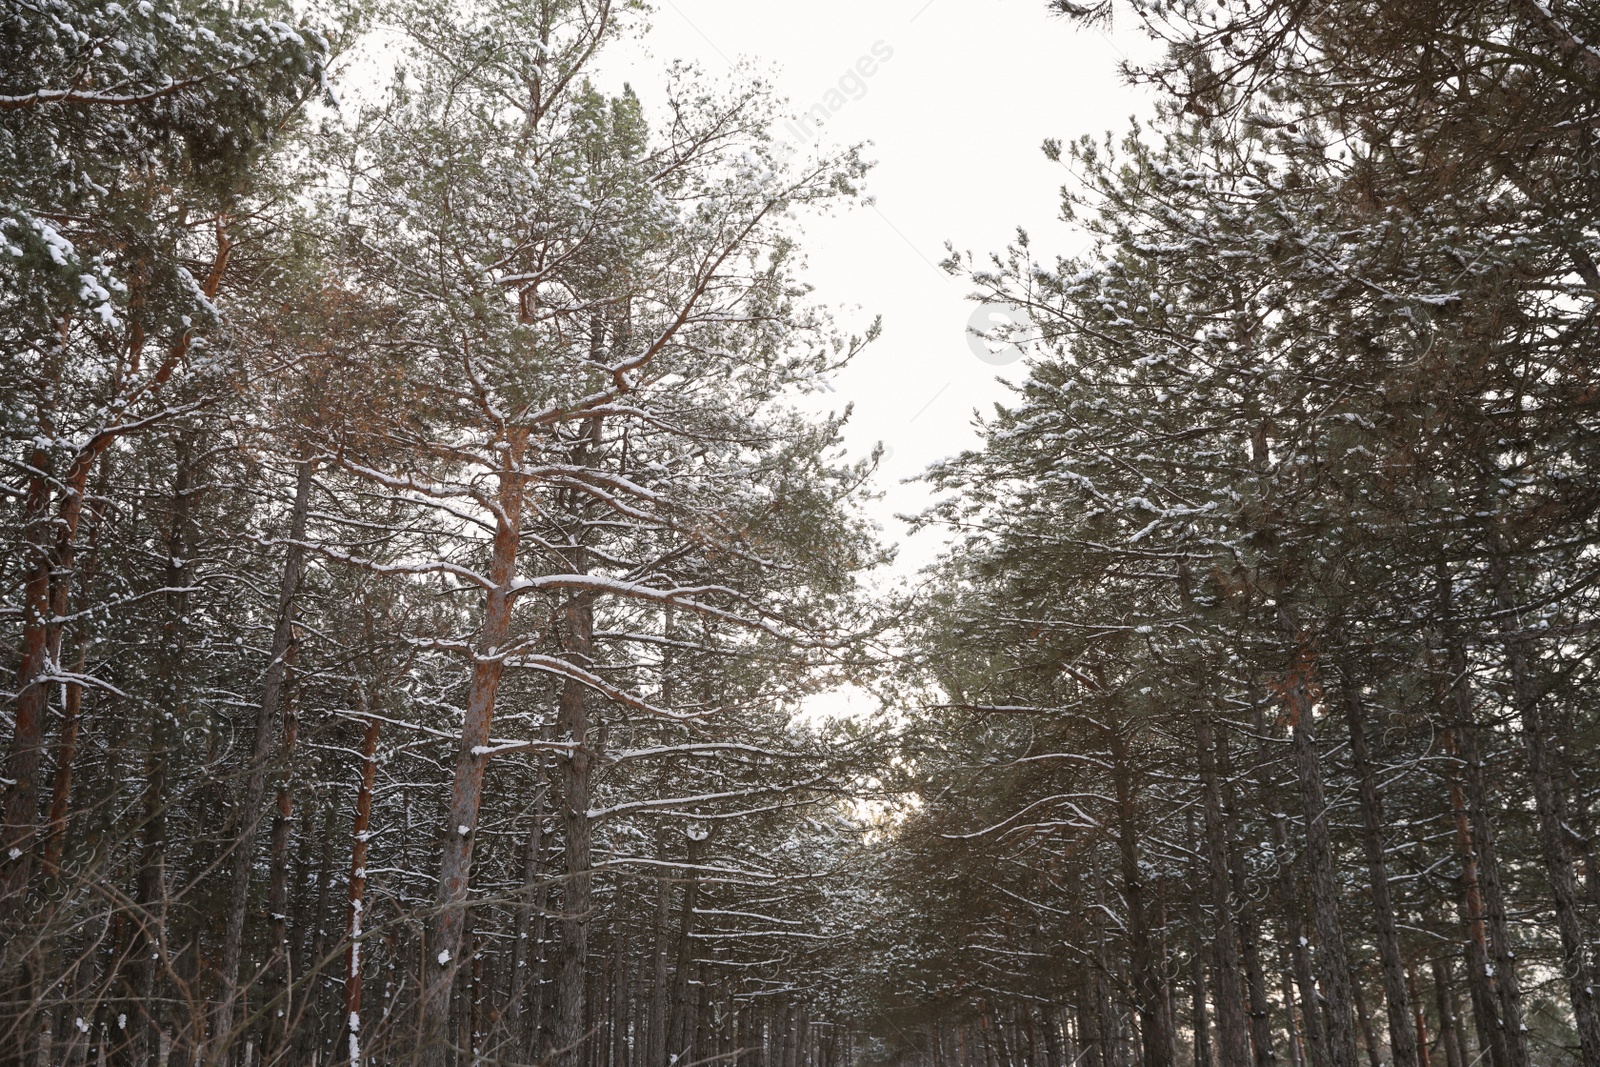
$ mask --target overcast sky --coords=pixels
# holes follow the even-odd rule
[[[830,119],[824,135],[833,144],[867,143],[864,155],[877,163],[866,186],[876,205],[807,223],[808,278],[821,301],[837,309],[841,323],[864,327],[875,314],[884,317],[884,335],[835,381],[834,405],[855,404],[847,440],[854,455],[866,455],[879,440],[891,451],[878,480],[885,497],[870,510],[901,554],[889,582],[912,574],[935,557],[942,543],[931,531],[911,537],[894,515],[920,511],[931,498],[926,486],[911,480],[930,463],[974,444],[973,413],[1010,395],[997,377],[1018,378],[1025,364],[996,367],[975,357],[965,328],[975,309],[967,285],[937,269],[946,241],[979,255],[1003,250],[1018,226],[1028,229],[1038,256],[1079,252],[1084,238],[1058,219],[1059,189],[1071,176],[1039,150],[1043,140],[1126,130],[1130,117],[1149,113],[1149,97],[1123,84],[1117,69],[1123,55],[1148,56],[1151,46],[1133,26],[1087,31],[1050,15],[1045,0],[813,0],[805,4],[752,0],[659,0],[650,34],[610,54],[603,66],[632,83],[648,103],[660,99],[661,71],[672,58],[697,61],[709,76],[726,77],[736,61],[752,60],[798,113],[812,109],[845,79],[845,102]],[[808,700],[808,715],[870,711],[875,701],[849,689]],[[848,78],[857,69],[872,69],[870,77]]]
[[[830,403],[856,405],[847,441],[862,456],[880,439],[892,452],[878,480],[886,498],[871,509],[890,540],[901,544],[901,575],[929,561],[940,546],[931,533],[909,539],[894,514],[918,511],[930,498],[924,486],[903,484],[933,461],[973,444],[972,413],[1008,395],[995,376],[1018,377],[1024,364],[996,367],[980,361],[970,349],[965,327],[974,310],[966,285],[937,269],[946,241],[980,255],[1003,249],[1019,225],[1029,230],[1039,255],[1078,251],[1083,239],[1056,220],[1060,185],[1071,177],[1039,151],[1043,139],[1124,130],[1131,115],[1148,111],[1147,97],[1124,85],[1116,72],[1121,55],[1150,47],[1136,32],[1083,30],[1048,14],[1044,0],[814,0],[801,4],[756,0],[659,0],[649,35],[612,53],[604,64],[613,76],[626,76],[648,101],[661,98],[659,73],[671,59],[696,60],[711,77],[726,77],[735,61],[752,60],[799,112],[844,99],[823,133],[834,144],[869,142],[864,154],[876,163],[866,186],[876,205],[807,223],[808,279],[844,324],[865,326],[875,314],[884,316],[884,335],[835,381]]]

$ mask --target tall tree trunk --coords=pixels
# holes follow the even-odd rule
[[[1093,955],[1092,960],[1078,971],[1081,985],[1078,1000],[1079,1029],[1082,1039],[1085,1067],[1113,1067],[1115,1061],[1109,1003],[1108,974],[1108,957],[1102,908],[1106,905],[1103,883],[1098,865],[1093,865],[1090,880],[1094,888],[1095,907],[1089,910],[1088,917]],[[964,1064],[966,1059],[964,1048],[960,1058]],[[958,1036],[965,1032],[958,1029]]]
[[[1215,752],[1216,740],[1210,709],[1202,708],[1195,715],[1196,746],[1204,815],[1204,833],[1210,881],[1210,893],[1215,913],[1213,944],[1215,1005],[1217,1025],[1217,1054],[1219,1067],[1247,1067],[1251,1062],[1251,1042],[1241,978],[1236,907],[1221,793],[1217,779]]]
[[[54,984],[66,1000],[71,994],[72,975],[82,964],[66,965],[60,957],[57,920],[61,899],[61,864],[66,845],[74,769],[76,762],[84,688],[80,679],[85,676],[88,648],[93,637],[86,626],[79,631],[73,666],[62,686],[63,712],[49,812],[46,819],[42,866],[46,881],[42,894],[42,908],[29,914],[26,921],[38,933],[19,982],[19,1005],[39,1002],[42,1026],[38,1056],[40,1064],[51,1063],[56,1020],[51,1016],[70,1013],[70,1001],[53,1010],[41,981]],[[86,606],[92,583],[92,554],[80,569],[75,586],[80,607]],[[104,509],[97,504],[91,507],[86,541],[93,547]],[[56,661],[60,659],[67,628],[58,625]],[[20,1010],[15,1017],[20,1024],[26,1017],[27,1010]],[[30,939],[16,936],[11,944],[22,945]],[[26,1055],[27,1035],[23,1035],[20,1043]]]
[[[371,812],[377,767],[377,752],[381,723],[378,718],[369,718],[362,742],[362,778],[357,797],[352,836],[352,856],[349,880],[343,1015],[346,1027],[349,1067],[361,1067],[362,956],[364,948],[364,895],[367,879],[366,870]]]
[[[591,881],[591,827],[589,807],[593,753],[588,734],[587,686],[573,678],[563,682],[558,711],[558,737],[572,746],[561,760],[565,849],[561,962],[558,980],[555,1064],[559,1067],[583,1067],[587,1046],[585,989]],[[574,599],[566,611],[567,654],[587,670],[593,666],[593,600],[585,595]]]
[[[1364,849],[1367,857],[1373,909],[1386,1002],[1390,1049],[1395,1067],[1420,1067],[1420,1051],[1412,1031],[1412,1007],[1408,993],[1397,925],[1390,892],[1383,837],[1384,815],[1366,735],[1365,705],[1354,680],[1347,677],[1343,688],[1356,774],[1358,778]]]
[[[619,931],[615,940],[613,981],[611,989],[612,1005],[608,1015],[611,1021],[611,1047],[609,1067],[626,1067],[628,1043],[628,1028],[631,1016],[630,1005],[630,970],[628,964],[629,939]]]
[[[1383,1067],[1379,1046],[1373,1023],[1373,1017],[1367,1006],[1363,984],[1358,973],[1352,971],[1350,985],[1352,999],[1354,1004],[1369,1067]]]
[[[1226,727],[1217,728],[1216,761],[1222,800],[1223,823],[1226,833],[1228,860],[1233,876],[1233,893],[1236,904],[1239,953],[1244,969],[1245,987],[1248,997],[1250,1038],[1256,1067],[1272,1067],[1277,1057],[1267,980],[1260,952],[1260,919],[1257,905],[1249,890],[1246,863],[1235,816],[1238,805]]]
[[[244,796],[239,808],[238,835],[220,965],[223,987],[218,998],[211,1063],[220,1066],[233,1039],[233,1022],[238,994],[245,919],[250,911],[250,889],[256,852],[255,841],[263,813],[267,773],[277,734],[282,692],[287,670],[287,657],[294,633],[295,602],[303,572],[305,537],[314,472],[312,461],[305,459],[298,465],[288,544],[281,576],[276,624],[256,719],[256,731]]]
[[[41,442],[54,428],[55,395],[68,349],[71,316],[61,318],[58,354],[47,374],[50,381],[39,421],[41,432],[29,456],[33,472],[24,500],[23,517],[29,554],[23,588],[21,654],[18,667],[12,744],[8,754],[4,820],[0,827],[0,922],[22,906],[32,871],[39,802],[39,776],[44,747],[44,722],[50,677],[60,660],[61,623],[71,604],[78,531],[87,501],[86,486],[108,446],[129,429],[126,419],[133,409],[108,396],[103,409],[116,412],[81,444],[58,481],[48,448]],[[186,330],[153,367],[139,367],[145,336],[138,312],[137,274],[129,305],[134,312],[122,389],[136,389],[147,397],[159,396],[188,353],[193,336]],[[233,248],[222,216],[215,223],[216,253],[201,289],[206,298],[215,300]],[[0,956],[0,964],[9,963],[10,955]],[[48,519],[55,502],[54,522]]]
[[[134,1064],[145,1064],[153,1026],[165,1038],[167,1021],[153,1008],[157,976],[168,961],[167,930],[165,926],[167,835],[166,787],[179,740],[180,725],[186,716],[181,675],[185,651],[183,622],[187,607],[185,570],[194,556],[194,542],[188,516],[193,479],[188,440],[182,437],[177,441],[173,520],[166,547],[168,557],[166,585],[169,591],[157,668],[168,702],[152,706],[141,805],[144,839],[136,876],[130,920],[133,925],[127,955],[126,1003],[123,1012],[132,1031],[129,1041]]]
[[[1526,641],[1513,635],[1504,639],[1506,662],[1511,675],[1515,710],[1521,723],[1539,826],[1543,862],[1551,890],[1562,949],[1564,973],[1579,1040],[1583,1067],[1600,1067],[1600,1007],[1595,990],[1593,970],[1588,959],[1574,870],[1574,860],[1566,817],[1566,799],[1553,761],[1543,712],[1541,687],[1531,671]],[[1511,632],[1520,626],[1518,609],[1502,559],[1497,554],[1496,599],[1502,627]]]
[[[1406,980],[1409,1001],[1412,1007],[1419,1067],[1431,1067],[1426,1020],[1424,1010],[1418,995],[1418,989],[1414,969],[1407,963],[1406,970]]]
[[[446,1067],[449,1058],[451,994],[461,962],[462,943],[474,845],[493,714],[504,667],[501,651],[509,644],[524,487],[523,476],[514,469],[521,460],[525,438],[518,438],[507,452],[508,470],[500,474],[496,523],[482,626],[473,648],[473,666],[443,840],[437,904],[426,947],[425,976],[419,1015],[420,1049],[423,1067]]]
[[[1281,990],[1286,1019],[1291,1063],[1296,1067],[1307,1067],[1307,1055],[1301,1029],[1296,1016],[1297,1001],[1290,957],[1286,946],[1280,944],[1279,958]]]
[[[43,862],[46,873],[53,877],[59,874],[67,837],[74,767],[76,758],[84,687],[79,681],[69,681],[65,687],[63,719],[59,741]],[[90,638],[87,634],[78,639],[73,674],[81,678],[86,668],[87,654]]]
[[[1310,1067],[1328,1067],[1330,1060],[1323,1017],[1320,1008],[1301,903],[1304,896],[1289,847],[1288,821],[1274,795],[1269,768],[1271,764],[1270,743],[1262,708],[1258,705],[1253,726],[1258,738],[1257,783],[1259,802],[1263,810],[1271,813],[1274,852],[1276,856],[1278,891],[1285,922],[1287,947],[1301,1008],[1303,1048]]]
[[[277,1032],[263,1044],[264,1055],[278,1055],[287,1048],[293,1031],[295,1011],[292,993],[294,976],[289,930],[290,898],[290,850],[294,813],[292,764],[297,741],[299,720],[287,672],[283,698],[282,752],[284,767],[278,786],[269,849],[270,870],[268,900],[271,973],[274,979],[272,993],[282,999],[278,1009],[282,1022]],[[292,641],[285,655],[286,672],[292,671],[299,641]]]
[[[1467,977],[1479,1047],[1489,1056],[1491,1067],[1507,1067],[1509,1060],[1502,1019],[1499,994],[1495,986],[1487,935],[1485,910],[1478,870],[1478,862],[1466,799],[1459,771],[1451,771],[1449,779],[1449,792],[1453,816],[1455,844],[1462,871],[1460,913],[1468,934],[1465,949]],[[1458,756],[1454,729],[1448,729],[1443,733],[1442,748],[1447,755]]]
[[[557,716],[557,736],[571,747],[559,762],[562,780],[565,857],[561,958],[558,974],[554,1064],[558,1067],[584,1067],[593,1042],[589,1041],[586,975],[592,879],[592,827],[589,814],[592,772],[597,754],[589,738],[588,686],[570,676],[562,683]],[[594,670],[594,597],[579,593],[568,602],[563,613],[563,649],[570,663],[584,670]],[[589,564],[586,548],[587,530],[582,521],[586,503],[569,492],[566,511],[576,527],[568,545],[568,563],[577,573],[586,571]],[[583,435],[572,456],[578,466],[592,466],[602,433],[602,418],[587,420]],[[599,346],[601,330],[596,329],[590,343]]]
[[[1357,1067],[1358,1055],[1348,961],[1339,910],[1338,875],[1328,822],[1329,818],[1321,767],[1313,731],[1315,664],[1303,642],[1294,665],[1283,685],[1290,723],[1306,833],[1308,874],[1311,883],[1314,920],[1318,937],[1318,971],[1326,1014],[1328,1051],[1331,1067]]]
[[[1113,766],[1118,814],[1118,840],[1124,899],[1127,907],[1134,995],[1140,1020],[1144,1067],[1170,1067],[1171,1040],[1165,1025],[1163,982],[1151,937],[1142,871],[1138,856],[1138,818],[1126,734],[1115,726],[1112,732]]]
[[[1455,995],[1449,978],[1449,963],[1436,955],[1430,961],[1435,993],[1440,1039],[1446,1057],[1446,1067],[1466,1067],[1468,1058],[1455,1008]]]
[[[1193,1042],[1193,1067],[1214,1067],[1209,1020],[1206,956],[1202,934],[1205,925],[1199,892],[1190,894],[1191,956],[1190,967],[1191,999],[1191,1030]],[[1203,880],[1196,865],[1192,863],[1190,869],[1193,887],[1201,886]],[[1191,816],[1191,836],[1195,835]]]
[[[1531,1057],[1525,1024],[1517,956],[1510,932],[1509,914],[1499,872],[1496,819],[1497,808],[1488,784],[1477,725],[1467,724],[1460,730],[1457,738],[1463,760],[1469,803],[1474,852],[1478,859],[1479,880],[1493,955],[1493,973],[1508,1067],[1529,1067]]]
[[[332,884],[334,879],[338,816],[341,808],[334,796],[324,797],[323,823],[320,838],[322,845],[316,872],[316,890],[307,932],[311,943],[309,966],[300,969],[307,992],[307,1000],[313,1023],[303,1033],[307,1053],[325,1040],[337,1041],[344,1029],[337,1027],[334,1034],[329,1034],[328,1025],[333,1013],[321,976],[328,964],[330,938],[335,936],[335,924],[338,920],[332,902]]]
[[[1038,1026],[1042,1035],[1045,1054],[1044,1067],[1064,1067],[1063,1053],[1060,1034],[1055,1016],[1055,1008],[1049,1003],[1037,1006]],[[1204,1003],[1204,971],[1202,963],[1200,970],[1200,1003]],[[1197,1059],[1195,1067],[1210,1067],[1209,1058],[1204,1062]],[[936,1067],[942,1067],[936,1055]],[[1197,1036],[1196,1042],[1197,1050],[1201,1042]],[[937,1053],[938,1047],[936,1043],[934,1047]]]
[[[698,1058],[691,1047],[693,1036],[690,1026],[690,983],[695,957],[693,943],[695,932],[700,878],[698,868],[703,858],[706,845],[705,830],[691,829],[688,845],[685,872],[685,885],[677,941],[677,956],[673,982],[672,1002],[667,1053],[686,1063]]]
[[[1464,853],[1463,870],[1467,875],[1469,856],[1483,922],[1488,935],[1484,950],[1492,956],[1492,968],[1487,960],[1480,969],[1472,956],[1473,945],[1469,942],[1469,981],[1474,991],[1475,1018],[1484,1020],[1477,1026],[1481,1041],[1488,1029],[1489,1051],[1502,1057],[1495,1067],[1529,1067],[1530,1053],[1524,1020],[1519,976],[1499,874],[1494,805],[1486,779],[1480,747],[1465,644],[1456,627],[1453,583],[1447,567],[1441,564],[1436,571],[1440,624],[1450,671],[1450,693],[1455,721],[1454,740],[1460,754],[1468,804],[1468,827],[1470,840]],[[1469,884],[1465,896],[1470,905],[1472,896]]]
[[[665,1063],[668,1044],[668,973],[669,961],[668,948],[671,881],[664,872],[656,879],[656,903],[654,920],[653,969],[646,1060],[647,1064]],[[658,841],[656,853],[659,862],[667,860],[665,840],[663,836]]]
[[[514,1035],[522,1034],[522,1016],[528,997],[529,982],[537,969],[531,965],[536,956],[537,945],[534,939],[533,920],[536,903],[540,911],[544,911],[540,890],[544,883],[541,873],[541,867],[547,787],[544,772],[544,757],[541,749],[536,765],[537,781],[535,785],[531,826],[524,850],[522,885],[517,904],[510,978],[505,1012],[510,1032]]]
[[[30,465],[36,473],[30,478],[22,510],[23,539],[28,556],[22,591],[22,626],[12,742],[8,755],[4,821],[0,836],[0,922],[9,919],[20,910],[31,874],[32,843],[38,804],[38,783],[44,747],[44,729],[49,687],[53,560],[50,516],[52,465],[49,447],[37,443],[30,456]],[[7,970],[16,964],[9,949],[3,958]],[[41,429],[50,430],[50,420],[41,418]]]
[[[539,882],[533,895],[530,973],[525,982],[528,1018],[523,1031],[523,1045],[530,1053],[542,1057],[549,1017],[546,1007],[545,987],[549,966],[549,905],[551,890],[544,859],[543,821],[546,816],[546,801],[549,795],[550,783],[545,762],[541,756],[540,766],[542,782],[535,809],[541,824],[538,846]],[[548,738],[550,731],[541,729],[541,736]]]

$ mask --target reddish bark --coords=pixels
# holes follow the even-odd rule
[[[516,574],[524,485],[522,476],[508,470],[501,474],[497,518],[482,627],[474,649],[473,673],[464,716],[444,838],[437,912],[432,924],[424,961],[425,984],[419,1019],[422,1063],[428,1067],[443,1067],[448,1061],[448,1027],[450,996],[459,966],[473,848],[495,701],[504,670],[501,652],[511,638],[513,583]],[[513,467],[519,460],[526,442],[525,435],[514,441],[508,457]]]
[[[4,830],[0,837],[0,909],[19,905],[32,875],[33,839],[38,831],[39,776],[44,744],[43,730],[52,665],[59,661],[62,620],[70,605],[77,534],[83,516],[88,481],[105,449],[130,429],[127,415],[118,414],[101,427],[78,450],[56,490],[51,489],[48,452],[37,446],[30,457],[36,473],[30,480],[24,512],[33,556],[24,582],[22,651],[17,676],[16,717],[7,775],[12,781],[6,800]],[[186,330],[168,350],[163,361],[149,377],[139,375],[144,338],[143,329],[134,322],[124,374],[118,377],[115,400],[107,410],[133,412],[136,402],[162,391],[188,354],[193,336]],[[216,228],[217,252],[201,291],[209,299],[216,297],[232,248],[220,217]],[[61,344],[65,352],[69,320],[63,320]],[[57,501],[54,523],[48,521],[52,500]],[[152,425],[155,420],[142,419],[140,427]]]

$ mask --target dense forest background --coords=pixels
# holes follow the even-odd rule
[[[941,502],[911,521],[948,539],[941,562],[893,595],[873,583],[890,554],[863,508],[876,463],[845,458],[845,413],[819,418],[804,398],[877,336],[877,323],[835,324],[804,284],[804,219],[860,201],[868,168],[856,150],[798,152],[771,133],[787,112],[766,86],[675,67],[663,102],[595,89],[596,57],[648,15],[632,0],[403,0],[381,5],[13,0],[0,9],[0,641],[7,673],[0,871],[0,1061],[6,1064],[846,1067],[1600,1067],[1600,698],[1600,375],[1600,6],[1570,0],[1056,0],[1040,32],[1132,19],[1165,45],[1161,60],[1125,71],[1157,95],[1157,116],[1119,136],[1043,145],[1072,175],[1061,213],[1093,241],[1080,257],[1041,255],[1024,232],[1002,253],[944,265],[1042,332],[1014,399],[980,421],[981,446],[926,473]],[[882,696],[879,716],[819,722],[806,698],[851,683]]]

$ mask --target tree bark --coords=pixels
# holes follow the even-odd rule
[[[1409,1000],[1412,1007],[1419,1067],[1431,1067],[1430,1063],[1429,1042],[1425,1014],[1418,993],[1418,989],[1414,969],[1408,964],[1406,968],[1406,978]]]
[[[177,442],[173,521],[166,547],[168,557],[166,583],[169,592],[157,670],[172,703],[152,706],[141,809],[144,822],[144,839],[135,885],[130,920],[134,926],[126,958],[128,967],[125,1014],[133,1031],[130,1041],[134,1062],[142,1064],[148,1053],[152,1025],[165,1037],[164,1020],[151,1010],[157,977],[167,953],[163,906],[167,897],[166,874],[167,833],[166,786],[179,736],[179,726],[186,714],[180,677],[185,649],[183,622],[187,606],[184,572],[194,554],[188,513],[193,476],[186,439]]]
[[[1193,1044],[1192,1056],[1194,1067],[1214,1067],[1207,1002],[1206,957],[1201,932],[1204,928],[1204,919],[1200,907],[1199,893],[1191,895],[1191,956],[1190,965],[1191,999],[1191,1029]],[[1199,871],[1191,867],[1194,886],[1200,885],[1202,880]]]
[[[425,974],[419,1018],[420,1053],[424,1067],[447,1067],[450,1044],[449,1020],[451,995],[459,969],[473,851],[493,713],[505,665],[501,655],[511,638],[513,583],[516,576],[524,483],[516,469],[526,440],[520,437],[507,452],[508,469],[500,473],[495,532],[482,627],[473,648],[472,677],[464,715],[443,842],[437,905],[425,951]]]
[[[1127,908],[1134,993],[1139,1018],[1144,1067],[1170,1067],[1171,1038],[1167,1031],[1163,1001],[1163,983],[1151,936],[1142,870],[1139,862],[1137,841],[1138,825],[1136,803],[1126,737],[1120,728],[1112,728],[1113,767],[1118,815],[1118,841],[1123,890]]]
[[[668,1042],[667,1032],[668,994],[668,940],[671,887],[671,880],[663,873],[656,880],[656,903],[654,921],[653,967],[646,1062],[652,1064],[666,1062]],[[658,844],[656,852],[659,861],[667,859],[664,837]]]
[[[1412,1005],[1408,993],[1396,919],[1390,891],[1383,837],[1383,805],[1378,790],[1366,733],[1365,704],[1353,680],[1345,678],[1344,694],[1356,774],[1358,778],[1364,849],[1367,857],[1373,909],[1386,1002],[1390,1049],[1395,1067],[1420,1067],[1420,1052],[1412,1028]]]
[[[1215,961],[1213,986],[1217,1026],[1217,1056],[1220,1067],[1246,1067],[1251,1061],[1251,1043],[1241,977],[1236,907],[1221,792],[1218,786],[1215,753],[1216,739],[1209,709],[1203,708],[1195,714],[1196,747],[1204,813],[1204,829],[1212,904],[1215,911],[1213,953]]]
[[[522,888],[518,900],[506,1014],[511,1034],[520,1035],[522,1031],[522,1019],[530,981],[538,968],[531,965],[536,956],[537,945],[534,941],[533,919],[536,904],[540,912],[544,911],[541,890],[544,880],[540,874],[547,789],[543,771],[544,756],[541,752],[536,765],[538,780],[535,785],[533,815],[524,853]]]
[[[362,958],[364,947],[364,898],[370,821],[377,766],[377,752],[381,723],[377,718],[370,718],[362,740],[362,778],[357,797],[352,836],[352,857],[349,880],[343,1015],[346,1028],[348,1060],[350,1067],[361,1067]]]
[[[1291,1062],[1296,1067],[1307,1067],[1307,1056],[1301,1028],[1296,1019],[1297,1000],[1289,953],[1286,945],[1280,945],[1280,954],[1279,958],[1281,989],[1286,1019]]]
[[[558,737],[572,746],[561,760],[565,849],[561,959],[558,981],[554,1063],[559,1067],[583,1067],[587,1044],[585,970],[588,952],[588,926],[591,903],[591,826],[589,808],[593,754],[588,735],[587,685],[570,678],[563,683],[558,709]],[[567,654],[585,668],[593,665],[593,600],[582,595],[567,606]]]
[[[1468,954],[1469,986],[1473,992],[1475,1020],[1481,1043],[1486,1039],[1495,1067],[1529,1067],[1530,1056],[1521,1000],[1520,983],[1499,874],[1493,802],[1484,774],[1465,645],[1456,628],[1453,582],[1446,567],[1440,565],[1436,577],[1441,630],[1450,672],[1450,695],[1456,724],[1452,735],[1461,758],[1461,777],[1465,783],[1467,818],[1462,818],[1458,784],[1452,779],[1452,803],[1457,813],[1458,849],[1463,855],[1464,899],[1470,915],[1482,915],[1481,924],[1475,924]],[[1485,959],[1473,959],[1476,947],[1481,946]]]
[[[1328,1053],[1332,1067],[1357,1067],[1358,1058],[1349,967],[1339,909],[1337,870],[1328,824],[1329,813],[1313,729],[1315,665],[1304,646],[1296,653],[1296,661],[1283,685],[1290,723],[1306,833],[1308,872],[1311,884],[1314,919],[1318,937],[1318,971],[1326,1013]]]
[[[1246,860],[1242,849],[1235,814],[1237,803],[1230,749],[1225,728],[1217,731],[1217,771],[1220,781],[1229,862],[1233,873],[1233,892],[1237,907],[1237,925],[1240,955],[1243,966],[1248,1000],[1250,1036],[1256,1067],[1272,1067],[1276,1062],[1275,1036],[1273,1031],[1267,981],[1261,958],[1259,939],[1260,921],[1257,906],[1249,892]]]
[[[1441,1045],[1445,1053],[1446,1067],[1465,1067],[1468,1060],[1455,1008],[1455,996],[1449,977],[1449,966],[1446,961],[1436,956],[1430,962],[1433,979]]]
[[[86,488],[101,456],[112,442],[129,431],[121,412],[88,436],[60,476],[57,492],[49,450],[37,442],[29,455],[33,470],[23,508],[30,554],[23,591],[23,630],[18,671],[12,744],[8,755],[4,821],[0,828],[0,921],[22,905],[31,876],[39,805],[39,776],[44,746],[44,722],[51,671],[60,664],[61,625],[72,599],[77,534],[87,500]],[[193,335],[182,333],[157,365],[140,374],[139,360],[146,334],[136,317],[131,326],[125,382],[150,397],[162,391],[189,351]],[[216,298],[233,246],[226,232],[226,219],[219,216],[215,225],[217,247],[211,267],[200,289],[209,301]],[[50,375],[59,377],[61,360],[66,357],[71,317],[62,317],[59,358]],[[53,429],[53,413],[48,406],[40,418],[41,430]],[[105,410],[125,411],[116,404],[108,397]],[[135,293],[129,303],[136,308],[140,300]],[[54,500],[55,522],[48,520]]]
[[[1369,1067],[1383,1067],[1377,1038],[1373,1024],[1373,1017],[1368,1008],[1365,998],[1364,988],[1358,973],[1352,972],[1350,980],[1351,994],[1360,1028],[1359,1034],[1362,1037]]]
[[[1562,948],[1564,974],[1579,1040],[1583,1067],[1600,1067],[1600,1005],[1596,998],[1593,970],[1588,959],[1574,870],[1574,858],[1566,822],[1566,799],[1554,767],[1544,719],[1540,687],[1532,672],[1525,640],[1508,636],[1504,642],[1506,663],[1511,675],[1515,711],[1520,719],[1538,820],[1544,866],[1550,886]],[[1496,599],[1503,628],[1517,628],[1517,607],[1502,560],[1497,558]]]
[[[1500,1011],[1499,994],[1494,984],[1486,928],[1486,919],[1471,825],[1460,772],[1450,773],[1449,788],[1455,834],[1455,844],[1462,871],[1461,885],[1460,914],[1468,934],[1465,950],[1468,985],[1479,1047],[1489,1056],[1492,1067],[1508,1067],[1508,1053]],[[1447,729],[1443,734],[1442,749],[1448,756],[1458,756],[1454,730]]]
[[[36,473],[30,478],[21,516],[29,556],[22,593],[22,630],[12,742],[8,755],[3,834],[0,838],[0,920],[10,919],[20,908],[31,874],[32,840],[38,804],[38,779],[43,754],[50,660],[53,561],[50,516],[52,463],[49,448],[37,444],[30,455],[30,465]],[[41,418],[41,429],[50,430],[50,421]],[[8,950],[4,958],[8,968],[14,963]]]
[[[293,639],[285,655],[286,676],[283,699],[282,754],[285,765],[277,790],[276,807],[270,837],[270,864],[268,906],[270,921],[270,958],[275,979],[274,994],[282,998],[279,1008],[283,1022],[271,1045],[264,1045],[264,1054],[279,1054],[288,1046],[294,1023],[292,954],[289,931],[290,895],[290,848],[294,814],[291,765],[298,738],[299,722],[287,673],[292,669],[299,644]]]
[[[244,797],[239,810],[238,835],[220,965],[223,987],[218,999],[211,1063],[220,1065],[233,1039],[233,1021],[237,999],[245,920],[250,910],[250,889],[256,853],[255,841],[263,813],[267,772],[275,742],[288,654],[294,631],[295,604],[304,565],[304,551],[300,544],[305,537],[314,472],[312,461],[303,458],[298,467],[289,538],[280,585],[276,626],[256,719],[256,731]]]
[[[46,874],[53,877],[58,875],[67,837],[73,776],[82,707],[83,687],[79,682],[69,681],[66,686],[61,734],[57,747],[57,756],[43,863]],[[85,671],[89,638],[86,634],[77,643],[77,651],[73,673],[81,677]]]
[[[1314,979],[1310,950],[1301,905],[1303,894],[1290,851],[1286,817],[1275,800],[1269,771],[1268,734],[1262,710],[1258,706],[1254,728],[1258,736],[1257,785],[1259,800],[1263,810],[1274,813],[1272,817],[1273,845],[1277,860],[1278,891],[1284,913],[1289,955],[1301,1007],[1303,1050],[1311,1067],[1328,1067],[1330,1060],[1324,1026]]]
[[[677,956],[674,974],[667,1054],[686,1063],[698,1058],[692,1046],[689,987],[695,956],[693,947],[699,891],[699,865],[703,858],[706,845],[705,831],[691,828],[686,857],[685,886],[677,938]]]

